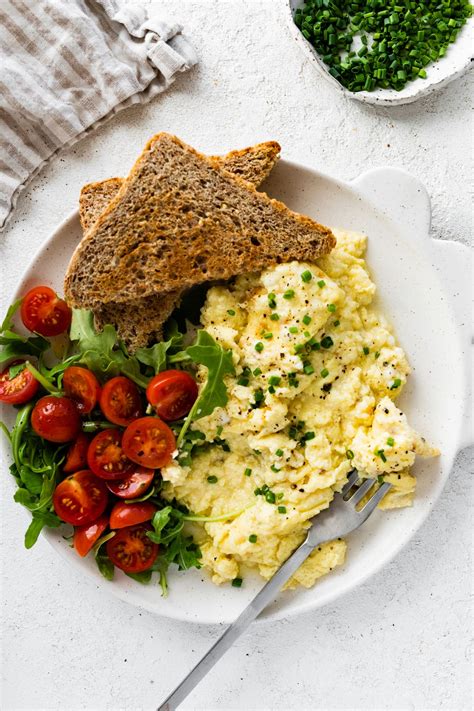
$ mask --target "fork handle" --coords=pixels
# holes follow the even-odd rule
[[[243,633],[259,614],[275,597],[283,586],[295,572],[319,543],[310,542],[306,540],[300,545],[266,584],[238,617],[224,632],[205,655],[158,709],[158,711],[173,711],[189,694],[224,654]]]

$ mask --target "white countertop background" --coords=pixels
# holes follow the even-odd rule
[[[201,63],[149,106],[127,110],[53,161],[23,194],[11,224],[0,240],[3,289],[2,311],[32,254],[58,223],[76,207],[79,190],[84,183],[126,173],[148,138],[159,130],[171,131],[204,152],[218,153],[274,138],[282,144],[284,157],[303,162],[346,180],[369,168],[388,165],[404,167],[425,182],[433,201],[433,237],[468,242],[472,226],[468,181],[472,168],[471,114],[472,74],[460,79],[440,93],[409,106],[378,110],[341,97],[310,67],[285,27],[285,0],[162,0],[164,14],[184,24],[198,51]],[[182,709],[296,710],[471,709],[472,700],[470,649],[472,626],[470,592],[472,501],[468,491],[473,449],[460,453],[441,501],[411,543],[388,567],[353,592],[321,610],[278,622],[253,626],[186,701]],[[154,709],[218,636],[218,627],[193,626],[159,618],[103,594],[57,556],[42,538],[31,552],[21,546],[27,516],[12,500],[5,464],[2,468],[3,662],[2,709],[123,711]]]

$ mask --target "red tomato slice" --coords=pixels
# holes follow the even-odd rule
[[[171,462],[171,455],[176,448],[176,442],[173,432],[166,424],[156,417],[145,417],[133,421],[124,432],[122,442],[123,451],[130,460],[146,468],[157,469]]]
[[[106,514],[102,514],[99,518],[94,521],[75,528],[73,539],[74,548],[81,557],[85,557],[89,552],[105,530],[108,524],[108,518]]]
[[[124,502],[117,502],[112,509],[110,516],[110,529],[120,529],[125,527],[143,523],[152,519],[157,509],[156,505],[146,502],[140,502],[128,504]]]
[[[107,505],[108,497],[108,491],[105,483],[88,470],[82,470],[68,477],[58,484],[53,495],[53,503],[56,514],[64,521],[76,526],[92,523],[103,513]]]
[[[147,387],[146,394],[149,403],[154,406],[159,417],[167,421],[171,421],[179,419],[187,415],[198,396],[198,387],[194,379],[187,372],[176,370],[167,370],[153,377]]]
[[[133,463],[126,456],[122,448],[122,433],[115,429],[106,429],[96,435],[95,436],[89,446],[87,456],[88,467],[98,476],[103,479],[112,480],[123,479],[135,468]]]
[[[64,443],[72,440],[78,435],[81,430],[81,422],[79,414],[72,400],[65,397],[56,397],[51,395],[40,398],[33,408],[31,416],[31,424],[34,431],[41,437],[49,441],[60,443]]]
[[[113,423],[122,426],[126,426],[133,420],[141,416],[143,411],[140,393],[137,386],[130,380],[123,376],[119,376],[113,378],[106,383],[103,388],[100,397],[100,406],[106,418]]]
[[[71,473],[87,468],[87,453],[90,441],[90,439],[85,433],[80,433],[75,441],[69,447],[66,457],[66,462],[63,467],[63,471],[66,473]]]
[[[122,570],[127,573],[137,573],[146,570],[152,566],[158,554],[159,547],[148,538],[147,532],[153,530],[150,524],[140,524],[135,526],[119,529],[114,537],[107,541],[106,548],[107,554],[113,564]]]
[[[24,404],[33,398],[39,388],[39,384],[30,371],[25,368],[17,375],[10,380],[9,371],[11,367],[18,365],[24,361],[18,360],[13,362],[4,370],[0,374],[0,401],[15,405]]]
[[[46,286],[37,286],[32,289],[23,297],[21,307],[21,318],[26,328],[47,337],[56,336],[68,330],[71,323],[72,314],[71,310],[64,300],[60,299],[52,289]]]
[[[140,497],[144,494],[151,484],[154,478],[155,474],[154,470],[138,467],[123,480],[107,482],[107,486],[110,492],[116,496],[123,499],[131,499]]]
[[[70,366],[64,371],[63,382],[63,387],[66,395],[74,401],[78,410],[82,414],[87,414],[91,412],[95,406],[100,396],[100,385],[97,379],[93,373],[85,368],[77,366]]]

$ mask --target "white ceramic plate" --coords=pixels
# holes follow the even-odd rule
[[[417,530],[440,495],[458,449],[465,443],[464,413],[467,406],[468,378],[466,369],[468,345],[468,318],[469,250],[457,244],[429,239],[430,203],[424,187],[407,173],[394,169],[379,169],[366,173],[352,183],[338,181],[308,168],[281,160],[264,186],[266,191],[284,201],[293,209],[310,215],[324,224],[362,231],[369,236],[368,261],[377,283],[381,307],[393,321],[396,331],[413,367],[413,372],[400,403],[413,425],[443,451],[440,458],[417,463],[418,490],[414,508],[390,512],[377,512],[364,527],[350,537],[346,564],[318,582],[314,588],[282,593],[263,615],[264,620],[276,619],[321,606],[353,588],[391,560]],[[54,528],[44,534],[57,552],[95,581],[100,593],[111,592],[126,601],[164,616],[199,623],[229,622],[235,618],[262,584],[261,578],[246,579],[242,588],[215,587],[201,570],[170,574],[170,597],[161,598],[158,585],[142,586],[117,571],[115,582],[104,581],[92,559],[80,559]],[[61,292],[63,275],[71,255],[81,236],[78,214],[74,212],[52,235],[37,254],[18,289],[16,297],[37,283],[48,283]]]
[[[291,34],[314,68],[338,90],[351,98],[367,103],[385,106],[390,106],[410,103],[443,87],[453,80],[465,73],[473,65],[474,27],[474,16],[471,16],[461,30],[455,42],[450,45],[444,57],[426,67],[427,79],[419,78],[410,82],[399,92],[392,89],[377,89],[371,92],[364,91],[358,92],[351,92],[341,85],[329,72],[327,67],[313,47],[305,38],[293,20],[295,10],[305,5],[305,0],[287,0],[286,16]]]

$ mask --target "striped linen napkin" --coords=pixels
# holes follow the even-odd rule
[[[134,104],[147,102],[170,85],[178,72],[183,72],[195,64],[197,59],[191,44],[182,36],[182,26],[166,24],[159,19],[159,3],[147,0],[48,0],[0,0],[0,229],[5,225],[20,192],[34,175],[38,173],[48,160],[65,146],[70,146],[95,127],[121,110]]]

